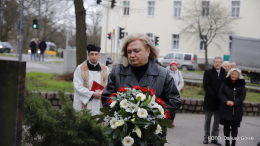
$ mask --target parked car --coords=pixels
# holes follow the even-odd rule
[[[5,53],[10,53],[12,49],[12,45],[11,47],[10,43],[6,42],[0,42],[0,52],[2,53],[7,52]]]
[[[113,64],[114,61],[110,58],[112,57],[107,57],[106,64],[106,66],[110,64]]]
[[[162,58],[158,59],[160,63],[163,67],[165,67],[169,66],[171,61],[173,61],[173,60],[177,62],[178,66],[178,68],[182,69],[183,70],[197,70],[198,68],[197,59],[197,55],[193,53],[177,52],[171,52],[167,54]]]

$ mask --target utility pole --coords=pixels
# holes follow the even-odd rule
[[[106,34],[108,34],[108,23],[109,17],[108,19],[109,15],[109,2],[111,1],[107,0],[108,2],[107,12],[107,16],[106,29]],[[105,53],[107,53],[107,39],[105,39]],[[111,40],[112,40],[112,39],[111,38]],[[112,41],[111,42],[112,44]]]
[[[40,29],[40,0],[38,0],[38,19],[37,32],[37,40],[36,38],[37,42],[37,46],[36,50],[37,58],[38,56],[39,43]]]
[[[2,18],[2,0],[0,0],[0,40],[1,42],[2,29],[2,21],[3,23]]]
[[[23,45],[23,6],[24,0],[21,0],[20,3],[21,7],[20,12],[20,34],[19,38],[20,44],[19,42],[20,47],[19,52],[19,61],[22,61],[22,57]]]

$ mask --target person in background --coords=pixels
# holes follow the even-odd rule
[[[231,66],[230,62],[228,61],[224,61],[222,67],[225,69],[226,73],[230,70]]]
[[[30,43],[31,57],[31,61],[33,56],[35,61],[36,46],[36,40],[37,39],[33,38]]]
[[[205,92],[203,110],[205,110],[205,115],[204,132],[205,132],[203,144],[208,144],[208,139],[210,135],[211,118],[214,114],[214,119],[213,128],[211,134],[211,136],[215,138],[211,140],[211,143],[218,145],[222,145],[218,142],[217,138],[216,137],[219,135],[219,108],[220,100],[218,97],[218,93],[221,86],[224,80],[225,80],[226,74],[225,70],[221,67],[222,65],[222,58],[220,57],[215,57],[214,60],[212,69],[209,69],[204,72],[203,80],[203,84]]]
[[[231,63],[231,68],[236,68],[236,62],[231,62],[230,65]]]
[[[101,90],[91,91],[90,90],[94,81],[100,84],[105,87],[107,83],[107,78],[110,72],[109,71],[108,67],[98,62],[99,56],[100,58],[100,48],[94,45],[89,45],[87,46],[88,56],[89,60],[84,61],[84,62],[77,66],[77,67],[74,73],[73,83],[74,87],[74,97],[73,106],[75,110],[79,111],[83,109],[87,109],[91,110],[92,114],[93,115],[100,114],[100,108],[102,107],[101,98],[102,91]]]
[[[182,89],[183,89],[184,85],[184,82],[182,74],[178,69],[177,64],[175,61],[171,61],[170,64],[169,69],[170,73],[173,77],[174,78],[175,86],[176,86],[178,91],[179,91],[179,95],[180,94]],[[173,122],[176,114],[175,112],[171,117],[172,123],[171,123],[173,127],[175,126]]]
[[[47,46],[45,41],[43,37],[42,40],[39,45],[40,52],[39,57],[39,62],[42,55],[42,61],[44,61],[44,53],[46,49]]]
[[[219,112],[220,116],[220,124],[225,126],[224,127],[224,136],[226,137],[225,142],[225,146],[230,146],[230,139],[229,141],[231,131],[232,141],[232,142],[231,146],[235,146],[236,144],[236,140],[235,140],[238,134],[238,127],[240,127],[240,124],[242,120],[243,112],[243,101],[245,100],[246,94],[245,81],[243,77],[240,69],[236,68],[232,68],[228,73],[228,74],[221,87],[219,93],[219,99],[221,100]]]

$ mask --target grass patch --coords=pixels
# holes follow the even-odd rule
[[[54,74],[35,72],[29,72],[31,73],[26,73],[26,80],[25,85],[27,90],[36,91],[52,91],[56,92],[59,90],[63,92],[74,92],[73,84],[72,82],[68,82],[60,80],[59,79],[60,74]]]
[[[255,86],[259,86],[260,88],[260,84],[247,83],[246,84],[246,85]]]
[[[184,87],[184,91],[181,93],[181,97],[186,98],[191,98],[204,99],[204,95],[201,95],[197,93],[200,91],[200,87],[192,86],[185,85]],[[245,101],[254,102],[260,102],[260,93],[252,92],[247,92],[246,95],[246,97]]]
[[[16,57],[15,56],[7,53],[0,53],[0,56],[12,57]]]
[[[184,72],[193,73],[204,74],[205,71],[203,70],[193,70],[195,71],[189,70],[183,70],[179,69],[179,71]]]

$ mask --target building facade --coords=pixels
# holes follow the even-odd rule
[[[116,0],[115,6],[112,10],[110,7],[111,3],[110,1],[102,1],[105,6],[103,10],[101,44],[102,52],[115,54],[120,52],[123,39],[119,40],[119,31],[118,27],[125,28],[125,32],[129,34],[137,32],[145,33],[154,41],[155,36],[159,37],[158,48],[161,56],[171,52],[185,52],[197,54],[198,58],[202,60],[205,58],[205,51],[199,35],[185,35],[181,32],[183,23],[181,21],[177,21],[177,18],[184,16],[186,12],[185,7],[189,2],[191,0]],[[221,1],[221,5],[230,11],[230,19],[237,19],[232,24],[231,29],[235,32],[231,35],[253,38],[260,38],[260,1],[256,0],[199,0],[202,17],[208,16],[211,8],[212,3]],[[229,55],[230,51],[230,47],[232,43],[232,36],[227,34],[220,38],[215,38],[212,43],[208,47],[208,58],[211,59],[217,56]],[[111,39],[108,39],[108,33],[113,33],[113,29],[115,33],[115,36],[111,36]],[[119,58],[111,57],[116,60]]]

